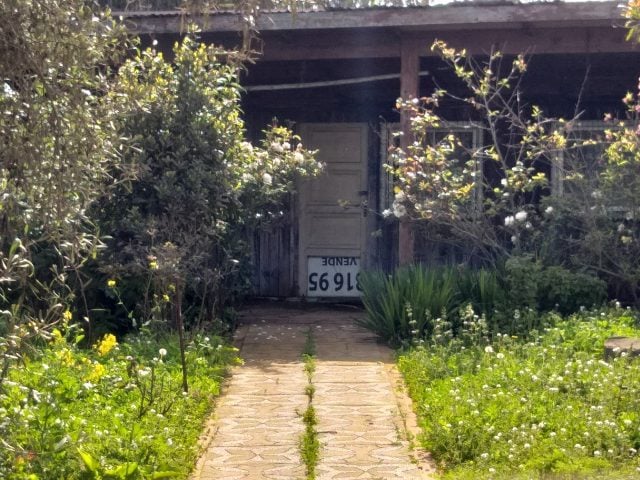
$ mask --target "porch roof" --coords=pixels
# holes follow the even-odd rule
[[[616,1],[548,2],[514,3],[509,1],[476,0],[468,2],[456,2],[424,7],[344,9],[296,12],[264,12],[255,21],[255,28],[261,32],[296,32],[325,30],[366,29],[392,29],[398,31],[452,30],[515,29],[538,27],[610,27],[623,25],[620,3]],[[146,11],[114,12],[114,16],[121,16],[131,24],[132,30],[140,34],[168,34],[180,32],[183,26],[182,12],[174,11]],[[213,12],[209,15],[191,17],[205,32],[228,33],[243,31],[247,24],[241,14],[230,12]]]

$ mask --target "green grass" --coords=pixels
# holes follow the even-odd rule
[[[187,478],[198,453],[197,443],[228,363],[236,361],[236,351],[217,338],[198,337],[189,347],[187,354],[191,387],[188,395],[182,392],[177,338],[171,335],[160,338],[138,336],[125,343],[102,342],[99,348],[83,350],[69,343],[57,333],[53,340],[22,366],[12,369],[8,378],[0,388],[0,437],[4,443],[0,451],[0,478],[11,480],[106,478],[138,479],[161,478],[160,472],[165,472],[166,478]]]
[[[320,444],[316,428],[317,424],[317,419],[313,401],[315,390],[313,383],[313,377],[315,370],[315,343],[312,330],[308,329],[302,356],[304,363],[304,370],[308,380],[308,384],[305,388],[305,393],[308,398],[308,404],[306,409],[302,416],[302,420],[305,426],[304,432],[301,436],[299,444],[300,454],[306,469],[306,476],[307,480],[315,480],[316,476],[316,468],[319,461],[320,451]]]
[[[315,471],[319,461],[320,447],[320,443],[318,438],[318,434],[316,430],[317,420],[314,407],[310,403],[303,415],[303,421],[305,425],[305,431],[302,436],[300,442],[300,450],[301,456],[306,468],[306,476],[307,480],[313,480],[317,477]]]
[[[610,335],[640,335],[633,312],[618,309],[577,315],[566,320],[556,319],[556,324],[528,341],[498,335],[490,345],[464,345],[461,341],[412,349],[400,354],[399,365],[413,398],[423,431],[420,441],[439,463],[446,478],[459,479],[493,478],[562,479],[611,478],[640,478],[640,360],[621,357],[609,362],[603,360],[603,342]]]

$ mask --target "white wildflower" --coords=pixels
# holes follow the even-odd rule
[[[519,222],[525,221],[527,218],[527,212],[525,211],[520,211],[515,214],[515,220]]]
[[[273,180],[271,175],[268,173],[264,173],[262,177],[263,183],[266,185],[272,185]]]
[[[405,206],[398,202],[394,202],[393,207],[393,212],[396,217],[400,218],[404,217],[407,213],[407,211]]]
[[[506,216],[504,220],[504,225],[507,226],[511,226],[514,222],[514,217],[512,216]]]

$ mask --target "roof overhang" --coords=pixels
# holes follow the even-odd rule
[[[289,13],[263,13],[255,21],[255,29],[261,32],[293,32],[298,31],[390,28],[410,31],[508,28],[537,27],[607,27],[623,25],[620,3],[615,1],[569,2],[514,4],[501,2],[452,4],[432,7],[362,9]],[[114,12],[114,16],[121,16],[129,23],[132,30],[139,34],[157,34],[178,33],[184,30],[185,20],[180,11],[151,11],[147,12]],[[225,12],[215,12],[208,15],[192,16],[191,20],[198,24],[203,32],[238,32],[246,28],[246,21],[241,14]]]

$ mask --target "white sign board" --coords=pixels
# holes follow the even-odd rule
[[[360,257],[338,256],[319,256],[317,257],[308,257],[308,264],[307,295],[310,297],[356,297],[362,294],[359,283],[360,267]]]

